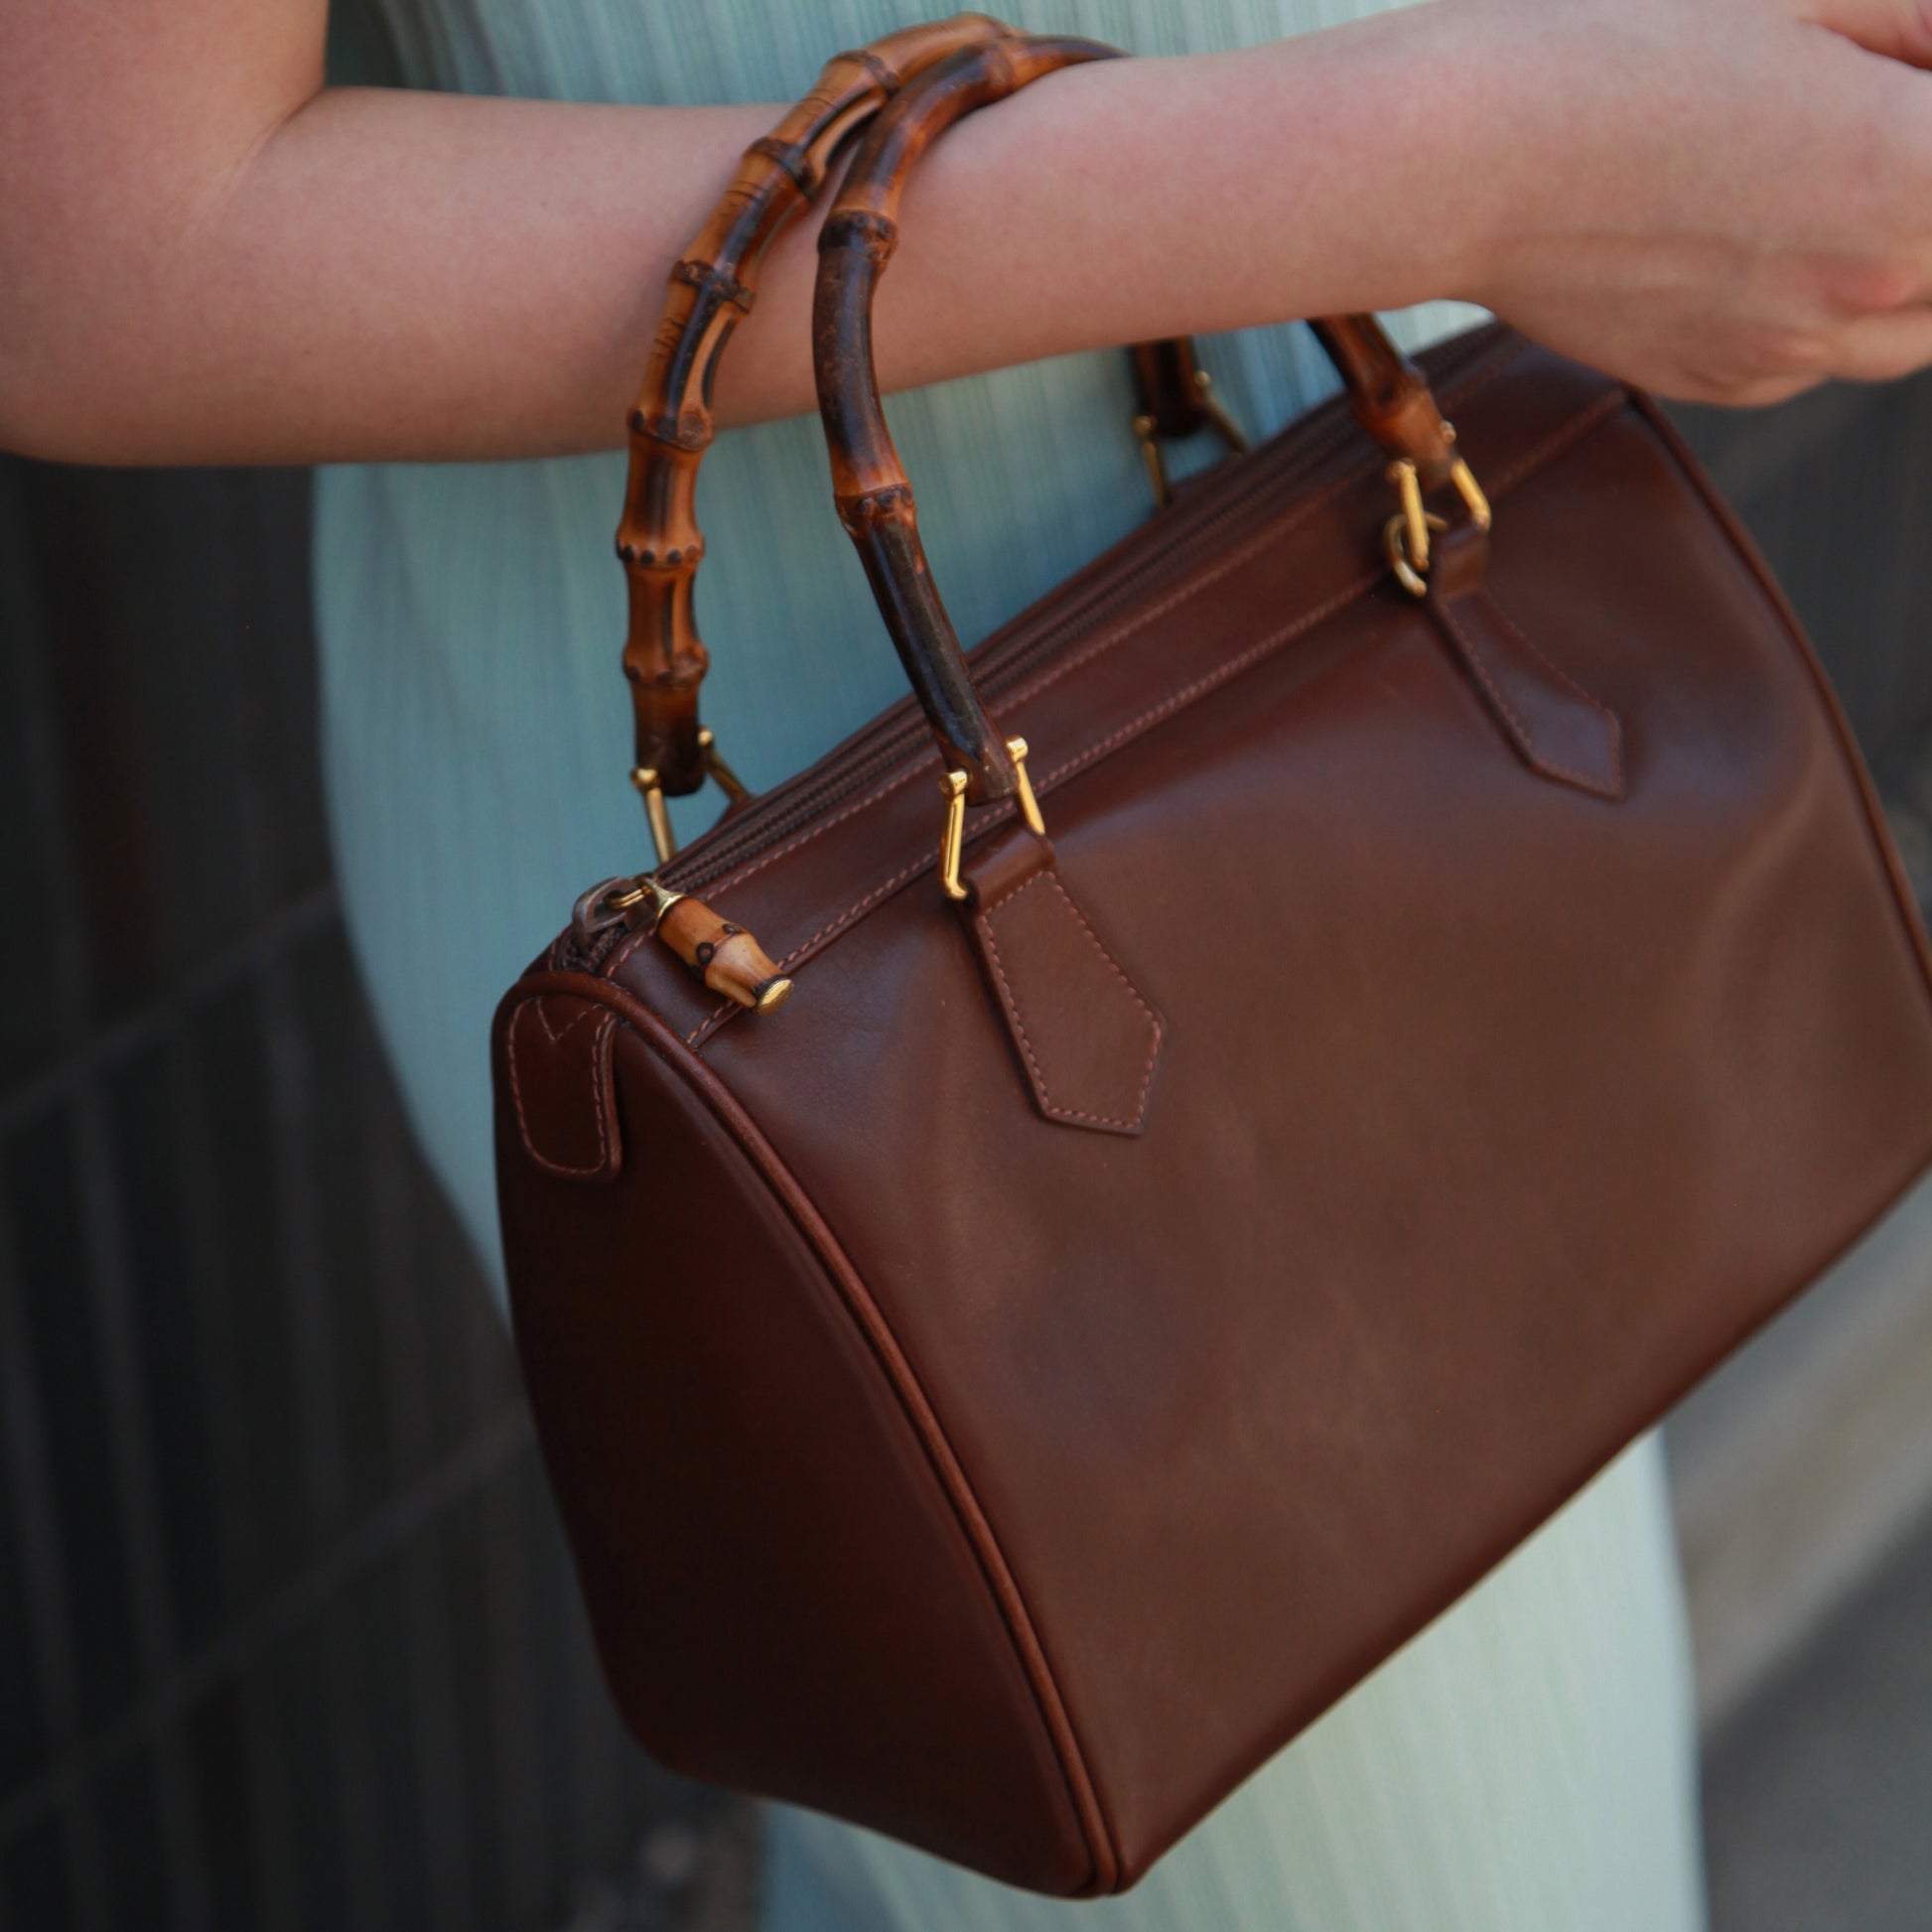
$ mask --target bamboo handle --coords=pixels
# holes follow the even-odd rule
[[[818,193],[838,148],[911,78],[964,49],[995,43],[1013,31],[985,14],[962,14],[946,21],[907,29],[828,62],[814,87],[770,132],[748,148],[728,192],[671,273],[668,298],[630,422],[629,482],[616,543],[628,583],[628,623],[622,663],[633,695],[636,766],[653,771],[664,794],[696,791],[705,781],[708,761],[699,736],[697,694],[709,660],[693,617],[693,584],[705,547],[695,512],[695,485],[701,460],[716,431],[710,402],[719,359],[736,324],[753,307],[755,278],[772,241]]]
[[[956,121],[1062,68],[1120,57],[1120,50],[1083,39],[1004,36],[949,56],[900,92],[875,119],[855,154],[821,233],[813,322],[815,373],[840,518],[860,555],[883,617],[949,769],[965,771],[969,803],[988,803],[1017,795],[1021,780],[1012,756],[973,688],[959,640],[932,579],[917,528],[916,501],[880,407],[871,316],[876,288],[897,244],[898,205],[904,185],[926,149]],[[1356,415],[1390,453],[1414,463],[1425,488],[1449,478],[1451,437],[1419,370],[1396,350],[1371,315],[1320,318],[1314,331],[1348,385]]]

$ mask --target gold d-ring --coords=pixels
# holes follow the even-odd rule
[[[1426,511],[1417,465],[1404,457],[1391,463],[1385,475],[1397,489],[1400,508],[1384,527],[1384,548],[1396,576],[1406,590],[1419,599],[1427,594],[1426,576],[1431,562],[1431,533],[1448,529],[1447,519]],[[1466,462],[1458,457],[1451,465],[1449,478],[1462,499],[1472,524],[1485,532],[1492,524],[1492,511],[1487,498]],[[1453,427],[1446,423],[1444,429],[1451,443],[1454,438]]]
[[[1428,585],[1424,572],[1428,566],[1427,534],[1431,531],[1442,532],[1449,528],[1448,519],[1429,512],[1423,522],[1424,540],[1420,569],[1417,565],[1410,530],[1404,512],[1399,511],[1389,517],[1384,526],[1383,541],[1385,554],[1395,575],[1405,590],[1418,599],[1428,596]]]

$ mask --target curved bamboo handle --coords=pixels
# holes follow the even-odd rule
[[[660,792],[677,796],[703,786],[710,760],[699,731],[697,693],[709,660],[693,620],[693,583],[705,548],[694,510],[697,470],[716,431],[710,403],[718,361],[736,324],[753,306],[755,277],[771,242],[817,194],[839,147],[912,77],[964,50],[996,43],[1014,31],[988,15],[962,14],[946,21],[910,28],[829,61],[811,91],[745,153],[731,187],[671,273],[668,299],[639,394],[630,415],[631,455],[624,507],[616,542],[628,582],[628,625],[622,661],[634,702],[636,766],[654,773]]]
[[[883,415],[873,349],[872,311],[877,284],[897,244],[898,204],[905,182],[927,148],[955,121],[1061,68],[1121,57],[1121,50],[1083,39],[1006,36],[953,54],[904,90],[876,118],[855,155],[821,233],[813,322],[815,374],[841,521],[855,544],[893,640],[950,770],[965,772],[967,802],[986,803],[1017,796],[1023,785],[1014,758],[974,691],[959,640],[934,584],[918,533],[914,496]],[[1449,480],[1455,465],[1452,432],[1441,417],[1422,372],[1399,353],[1371,315],[1320,318],[1312,327],[1347,384],[1357,417],[1393,456],[1414,465],[1424,489]]]
[[[873,350],[872,310],[876,286],[897,242],[897,205],[906,179],[928,146],[956,121],[1057,69],[1116,57],[1116,49],[1072,38],[1016,38],[954,56],[931,70],[869,130],[822,228],[813,320],[815,373],[840,519],[854,542],[907,676],[930,722],[948,767],[967,773],[967,802],[982,803],[1017,796],[1020,781],[1014,761],[973,688],[955,630],[932,580],[917,528],[914,496],[883,415]]]

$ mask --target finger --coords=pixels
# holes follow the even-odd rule
[[[1923,0],[1797,0],[1792,9],[1795,17],[1832,30],[1870,52],[1922,68],[1932,68],[1932,8]]]
[[[1874,382],[1895,380],[1932,365],[1932,308],[1919,307],[1861,319],[1844,329],[1832,360],[1834,372],[1852,380]]]

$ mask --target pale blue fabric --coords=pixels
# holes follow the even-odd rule
[[[1657,1449],[1642,1445],[1500,1572],[1232,1799],[1124,1901],[1081,1907],[1038,1902],[828,1821],[773,1811],[766,1932],[1024,1932],[1072,1924],[1132,1932],[1689,1932],[1702,1923],[1693,1739],[1683,1623]],[[508,465],[333,469],[320,479],[317,551],[327,762],[339,867],[354,942],[419,1134],[483,1254],[495,1263],[485,1030],[495,998],[562,922],[583,885],[644,863],[647,847],[627,768],[628,708],[619,670],[623,585],[611,548],[624,466],[617,457]],[[817,423],[805,418],[721,437],[700,485],[709,556],[699,587],[700,625],[715,655],[705,714],[746,778],[762,786],[807,762],[900,693],[899,671],[833,511]],[[897,397],[889,407],[936,573],[963,635],[980,636],[1139,521],[1147,507],[1121,356],[1075,357]],[[634,102],[793,99],[830,53],[954,6],[929,0],[383,0],[410,83],[441,88]],[[998,11],[1028,29],[1083,32],[1148,54],[1253,43],[1366,10],[1317,0],[1025,0]],[[1332,384],[1306,332],[1274,329],[1208,343],[1204,355],[1231,407],[1257,431],[1272,430]],[[1461,319],[1441,313],[1404,319],[1410,341]],[[708,797],[678,807],[687,836],[714,807]]]

